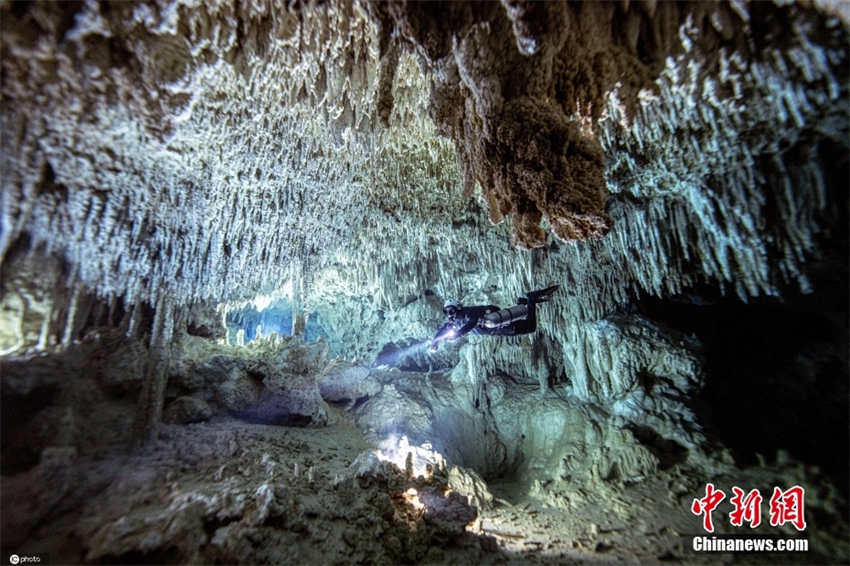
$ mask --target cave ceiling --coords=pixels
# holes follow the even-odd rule
[[[467,273],[500,274],[509,294],[543,277],[568,279],[578,295],[599,295],[581,308],[623,300],[628,289],[673,294],[705,278],[742,297],[780,293],[782,285],[807,286],[800,264],[815,246],[813,237],[828,197],[819,167],[824,143],[846,147],[847,7],[827,2],[790,6],[762,3],[531,3],[506,1],[499,3],[230,2],[2,3],[3,136],[0,259],[23,247],[54,253],[65,260],[69,286],[79,284],[101,296],[155,304],[161,295],[178,304],[243,299],[276,289],[297,270],[304,274],[314,303],[339,293],[373,292],[376,303],[391,305],[430,287],[445,295],[467,295],[497,282]]]

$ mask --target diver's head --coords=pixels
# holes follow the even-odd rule
[[[461,307],[461,305],[458,301],[450,300],[445,302],[443,309],[443,313],[449,318],[454,318]]]

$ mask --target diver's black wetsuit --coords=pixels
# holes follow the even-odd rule
[[[528,293],[527,297],[516,306],[510,309],[516,313],[525,311],[525,317],[516,319],[506,324],[488,327],[485,316],[494,313],[507,312],[496,305],[483,305],[466,307],[458,306],[436,333],[431,342],[433,350],[438,342],[444,340],[453,341],[469,333],[481,335],[504,336],[511,336],[530,333],[536,331],[536,303],[547,301],[559,286],[554,286],[547,289]]]
[[[500,308],[494,305],[461,307],[457,310],[456,314],[442,325],[435,335],[433,341],[439,341],[444,339],[453,340],[469,333],[483,335],[494,335],[509,336],[533,332],[536,328],[535,304],[531,304],[527,309],[528,313],[527,317],[496,328],[486,328],[481,323],[483,317],[487,314],[498,312]]]

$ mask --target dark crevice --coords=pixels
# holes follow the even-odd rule
[[[216,532],[220,528],[225,527],[234,522],[238,521],[241,517],[234,517],[221,519],[215,516],[204,518],[203,524],[203,528],[208,540],[212,540]]]
[[[351,405],[350,410],[355,410],[359,408],[363,405],[369,400],[369,396],[362,396],[354,400],[353,404]]]
[[[635,425],[630,429],[637,440],[658,458],[659,462],[658,466],[662,471],[670,468],[685,461],[688,455],[688,450],[680,444],[672,440],[663,437],[649,427]]]
[[[216,334],[209,326],[201,324],[197,324],[194,322],[190,322],[187,326],[187,333],[190,335],[205,338],[211,339],[216,338]]]
[[[303,428],[313,424],[314,420],[311,415],[305,415],[288,413],[280,410],[275,411],[261,405],[255,408],[238,411],[231,411],[230,414],[234,417],[248,423],[255,424],[295,427]]]
[[[21,428],[26,429],[42,418],[41,411],[55,404],[59,391],[59,387],[55,385],[48,385],[35,388],[23,396],[17,395],[9,391],[4,382],[2,393],[2,411],[0,415],[2,443],[2,459],[0,459],[0,469],[3,475],[12,475],[28,471],[39,464],[41,447],[31,442],[23,441],[29,436],[21,433]],[[0,375],[7,373],[0,363]]]
[[[247,369],[246,374],[248,378],[256,382],[261,383],[266,379],[266,373],[253,369]]]
[[[784,450],[807,464],[819,466],[845,489],[848,455],[848,332],[847,269],[826,273],[812,265],[815,294],[789,294],[783,301],[772,298],[753,299],[749,305],[722,295],[710,288],[692,288],[687,294],[665,299],[642,297],[634,304],[641,315],[669,329],[694,335],[701,341],[706,362],[706,385],[694,402],[693,407],[711,440],[719,441],[730,449],[739,465],[757,464],[759,454],[771,462],[779,450]]]
[[[367,395],[355,399],[345,398],[330,400],[325,400],[328,404],[337,408],[352,411],[356,410],[366,403],[371,398]]]
[[[38,195],[55,195],[57,199],[63,202],[68,200],[68,188],[63,184],[57,182],[55,172],[49,161],[45,160],[42,170],[41,176],[37,188]]]
[[[633,302],[635,312],[674,333],[698,337],[706,363],[706,386],[691,404],[710,439],[729,447],[739,465],[757,464],[760,455],[770,463],[780,449],[809,465],[820,466],[843,490],[847,491],[847,463],[850,456],[850,416],[848,412],[848,291],[850,284],[847,259],[850,254],[848,242],[847,154],[845,146],[826,142],[817,146],[816,158],[831,165],[825,169],[827,207],[817,212],[816,252],[809,254],[804,268],[813,292],[805,294],[789,283],[780,289],[783,297],[755,297],[747,303],[721,293],[717,286],[699,283],[679,295],[662,299],[642,295]],[[769,193],[763,214],[768,225],[780,231],[782,219],[775,200]],[[642,376],[644,386],[651,391],[653,376]],[[812,154],[803,151],[795,153],[797,162]]]

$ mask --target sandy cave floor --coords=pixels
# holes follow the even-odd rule
[[[160,441],[145,449],[96,459],[70,456],[73,461],[54,462],[5,482],[4,498],[12,509],[22,509],[45,489],[51,491],[53,513],[32,528],[29,551],[46,553],[54,564],[79,561],[141,563],[207,562],[290,563],[309,564],[374,562],[465,563],[627,564],[670,562],[759,562],[755,556],[701,555],[689,551],[690,538],[678,533],[694,532],[694,517],[687,512],[689,495],[677,497],[670,487],[675,478],[661,477],[603,495],[573,490],[556,504],[517,495],[519,488],[512,484],[491,484],[497,505],[481,512],[480,521],[458,537],[442,537],[419,527],[415,513],[402,522],[388,510],[379,485],[342,484],[357,456],[376,447],[342,410],[333,409],[330,427],[313,429],[277,427],[219,418],[206,423],[164,426]]]

